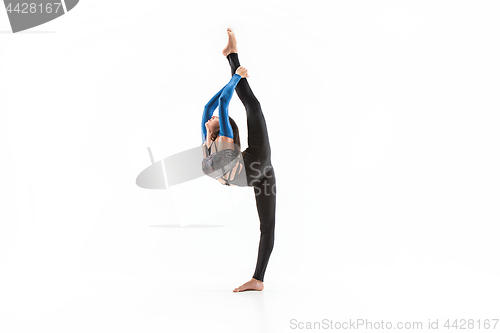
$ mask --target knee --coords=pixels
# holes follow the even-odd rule
[[[265,242],[267,248],[270,253],[274,247],[275,238],[274,235],[274,231],[271,233],[270,233]]]
[[[275,223],[274,219],[272,219],[266,224],[268,225],[261,225],[260,229],[261,233],[261,237],[267,239],[268,244],[269,243],[273,243],[274,242],[275,234]]]

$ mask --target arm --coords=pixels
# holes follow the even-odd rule
[[[205,125],[206,122],[211,118],[214,111],[217,107],[219,104],[219,98],[227,85],[226,85],[218,92],[213,96],[209,102],[205,105],[204,110],[202,116],[202,121],[201,125],[202,129],[202,142],[206,142],[207,131]]]
[[[220,102],[219,103],[219,121],[220,131],[218,135],[228,137],[232,139],[233,137],[233,132],[229,120],[228,110],[228,106],[233,94],[236,86],[242,77],[238,74],[234,74],[229,82],[225,87],[219,98]]]

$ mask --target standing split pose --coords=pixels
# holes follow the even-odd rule
[[[231,69],[231,79],[205,106],[202,119],[202,137],[204,156],[202,166],[204,173],[216,179],[223,184],[229,186],[250,186],[254,188],[257,209],[260,221],[260,240],[256,267],[252,279],[232,291],[237,292],[248,290],[264,290],[264,276],[274,244],[275,228],[276,193],[276,182],[274,169],[271,163],[271,150],[267,130],[266,122],[259,102],[253,93],[246,78],[249,77],[245,68],[240,66],[237,52],[235,36],[229,27],[227,31],[229,38],[227,46],[223,49],[223,55],[228,59]],[[234,90],[246,108],[248,135],[248,148],[241,153],[238,127],[232,118],[228,114],[228,106],[233,94]],[[219,117],[211,115],[219,106]]]

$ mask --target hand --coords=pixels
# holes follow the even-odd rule
[[[246,78],[249,77],[247,70],[247,69],[241,66],[239,66],[236,71],[236,74],[240,75],[242,78]]]

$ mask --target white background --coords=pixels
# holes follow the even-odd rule
[[[58,20],[12,35],[6,12],[0,10],[0,180],[0,332],[292,332],[290,320],[306,321],[365,319],[375,322],[419,321],[438,320],[441,328],[446,319],[491,319],[500,317],[499,218],[499,60],[500,5],[495,1],[200,1],[193,2],[84,0]],[[226,188],[207,176],[166,190],[146,190],[135,185],[136,176],[150,164],[148,146],[157,160],[200,144],[200,119],[204,104],[231,79],[229,65],[221,52],[227,41],[226,27],[235,30],[241,64],[249,69],[249,82],[263,109],[268,127],[277,182],[276,243],[267,269],[264,292],[231,293],[233,289],[252,278],[257,256],[259,224],[252,188]],[[243,106],[235,93],[228,110],[240,127],[243,150],[246,146],[246,120]]]

